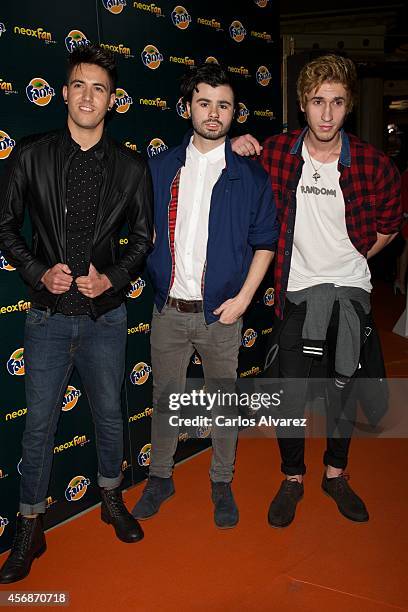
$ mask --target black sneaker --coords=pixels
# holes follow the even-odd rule
[[[174,495],[175,491],[174,485],[172,477],[166,478],[151,476],[148,480],[141,497],[132,510],[132,514],[136,519],[143,520],[149,518],[157,513],[162,503]]]
[[[302,499],[304,492],[303,482],[302,484],[295,479],[284,479],[277,493],[270,505],[268,513],[268,521],[271,526],[280,528],[288,526],[294,520],[297,503]]]
[[[337,477],[331,478],[327,478],[326,473],[323,475],[322,486],[323,491],[335,501],[341,514],[352,521],[359,522],[367,522],[369,519],[369,515],[366,506],[362,500],[352,489],[348,483],[349,475],[344,472]]]
[[[239,520],[239,512],[233,496],[230,483],[220,482],[211,482],[212,494],[212,500],[214,504],[214,519],[216,526],[222,529],[231,528],[237,524]]]

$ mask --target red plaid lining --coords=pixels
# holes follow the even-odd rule
[[[359,252],[365,256],[376,240],[377,233],[390,234],[399,231],[401,219],[400,186],[399,174],[392,162],[386,155],[354,136],[349,134],[351,166],[339,164],[340,176],[340,185],[344,196],[346,224],[350,240]],[[300,145],[296,154],[291,152],[299,137],[301,132],[297,131],[290,134],[282,134],[269,138],[264,142],[260,161],[270,176],[277,209],[280,231],[277,250],[275,254],[275,310],[277,315],[282,318],[290,267],[296,212],[296,189],[301,176],[303,163]]]
[[[168,211],[168,222],[169,240],[169,244],[172,261],[172,266],[171,279],[169,288],[169,292],[173,284],[175,275],[175,251],[174,247],[175,237],[175,233],[177,214],[178,201],[179,187],[181,170],[180,168],[172,182],[170,189],[171,197],[169,204]]]

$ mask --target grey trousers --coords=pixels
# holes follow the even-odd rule
[[[219,389],[225,392],[233,392],[235,388],[238,353],[241,341],[242,319],[230,325],[223,324],[218,321],[209,325],[205,323],[203,313],[182,313],[173,308],[165,306],[160,314],[154,307],[151,334],[151,346],[153,381],[153,403],[150,475],[167,478],[172,475],[174,463],[173,458],[178,444],[179,426],[169,426],[169,417],[176,413],[169,408],[169,394],[174,393],[183,393],[185,389],[187,368],[191,357],[195,349],[199,353],[204,371],[205,391],[214,393]],[[238,427],[212,427],[212,443],[213,451],[210,472],[210,477],[213,482],[230,482],[233,476]],[[217,415],[227,413],[229,417],[234,411],[216,403],[209,414],[214,422]]]

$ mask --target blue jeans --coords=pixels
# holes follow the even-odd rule
[[[26,425],[23,437],[22,475],[20,495],[20,512],[25,515],[45,512],[47,492],[52,464],[55,435],[65,392],[74,367],[78,370],[89,402],[95,427],[98,462],[98,483],[100,487],[113,488],[119,485],[122,479],[121,465],[123,457],[123,427],[120,396],[124,375],[127,328],[126,308],[124,304],[93,320],[88,315],[67,316],[34,309],[28,310],[25,331],[24,351],[27,410]]]

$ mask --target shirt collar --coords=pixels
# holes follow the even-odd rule
[[[350,144],[348,136],[345,131],[341,128],[340,135],[341,133],[342,143],[341,150],[339,158],[339,163],[345,166],[351,167],[351,163]],[[302,151],[302,147],[305,136],[308,130],[308,125],[302,131],[291,149],[290,154],[301,156]]]
[[[225,141],[220,145],[208,152],[203,154],[194,146],[193,141],[193,136],[192,136],[188,145],[187,150],[189,154],[193,159],[198,160],[204,158],[210,163],[215,163],[223,159],[225,160]]]

